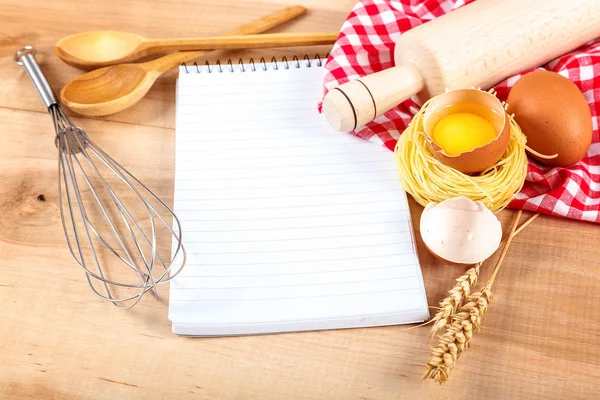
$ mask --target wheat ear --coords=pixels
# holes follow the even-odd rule
[[[463,275],[456,279],[457,282],[453,288],[448,292],[448,296],[440,302],[440,309],[432,319],[434,323],[431,329],[431,334],[434,335],[439,330],[445,327],[452,322],[452,315],[456,313],[465,302],[471,291],[471,286],[475,285],[478,279],[481,263],[478,264],[466,271]]]
[[[517,226],[522,214],[520,209],[516,215],[512,225],[510,233],[490,278],[482,290],[467,296],[467,303],[461,306],[458,312],[451,315],[452,322],[448,327],[446,333],[440,337],[438,345],[432,350],[431,357],[427,364],[423,379],[433,379],[442,384],[446,382],[456,362],[471,343],[473,333],[481,329],[482,318],[486,315],[493,296],[491,289],[513,238],[524,228],[536,218],[538,214],[533,216],[517,230]]]
[[[449,326],[445,334],[440,337],[437,347],[432,350],[431,357],[427,364],[425,373],[423,379],[433,379],[442,384],[448,380],[450,373],[456,362],[464,352],[471,344],[473,333],[480,330],[482,318],[487,314],[488,306],[492,299],[492,294],[489,283],[479,292],[474,293],[468,296],[468,302],[461,307],[458,312],[452,315],[452,322]]]

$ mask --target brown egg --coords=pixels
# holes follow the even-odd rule
[[[473,174],[481,172],[497,163],[506,151],[510,137],[510,127],[509,118],[502,104],[493,94],[475,89],[460,89],[450,91],[432,98],[424,113],[423,122],[424,131],[431,151],[434,157],[444,164],[466,174]],[[434,139],[434,133],[435,127],[442,118],[453,113],[466,113],[476,114],[485,119],[493,126],[495,137],[490,141],[469,151],[465,151],[454,155],[448,154]]]
[[[514,117],[527,138],[527,145],[532,149],[544,155],[559,154],[555,159],[540,159],[534,155],[530,155],[542,162],[553,166],[566,167],[573,165],[583,158],[591,145],[592,137],[592,121],[591,114],[587,101],[577,86],[568,79],[554,72],[538,70],[525,75],[518,80],[510,92],[507,100],[509,113],[514,113]]]

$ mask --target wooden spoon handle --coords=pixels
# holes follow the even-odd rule
[[[285,33],[271,34],[224,36],[201,38],[163,39],[147,40],[141,47],[148,49],[152,49],[153,52],[162,52],[176,50],[180,51],[185,50],[202,50],[207,51],[212,50],[243,49],[300,46],[323,45],[333,44],[337,38],[339,32],[313,32],[309,33]]]
[[[260,33],[273,28],[297,17],[305,13],[307,8],[300,6],[291,6],[277,11],[261,18],[232,30],[225,33],[221,36],[243,35]],[[148,70],[153,70],[162,73],[185,62],[195,59],[207,53],[207,51],[181,51],[144,63],[144,67]]]

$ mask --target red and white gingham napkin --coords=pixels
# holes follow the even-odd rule
[[[577,164],[569,168],[550,168],[530,159],[526,182],[523,189],[511,203],[510,207],[570,218],[600,223],[600,134],[599,130],[600,100],[600,39],[539,67],[559,73],[573,81],[582,91],[589,103],[593,119],[593,141],[587,156]],[[354,8],[341,28],[341,32],[325,65],[325,91],[353,79],[393,66],[393,51],[395,42],[403,32],[475,0],[361,0]],[[397,139],[421,106],[412,99],[404,102],[354,133],[365,139],[378,142],[393,150]],[[508,78],[496,86],[499,99],[506,100],[509,90],[522,74]]]

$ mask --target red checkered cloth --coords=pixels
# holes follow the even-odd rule
[[[575,219],[600,223],[600,133],[598,128],[600,111],[600,39],[539,67],[559,73],[573,81],[582,91],[589,103],[593,119],[593,141],[587,156],[577,164],[569,168],[550,168],[530,159],[525,186],[508,207],[522,209]],[[341,32],[325,65],[325,91],[353,79],[393,66],[393,51],[395,42],[403,32],[473,1],[469,0],[364,0],[357,3],[341,28]],[[393,150],[399,136],[422,105],[414,98],[404,102],[353,133],[363,138],[380,143]],[[530,71],[524,71],[518,75],[510,77],[496,86],[499,99],[506,100],[509,90],[522,74]]]

